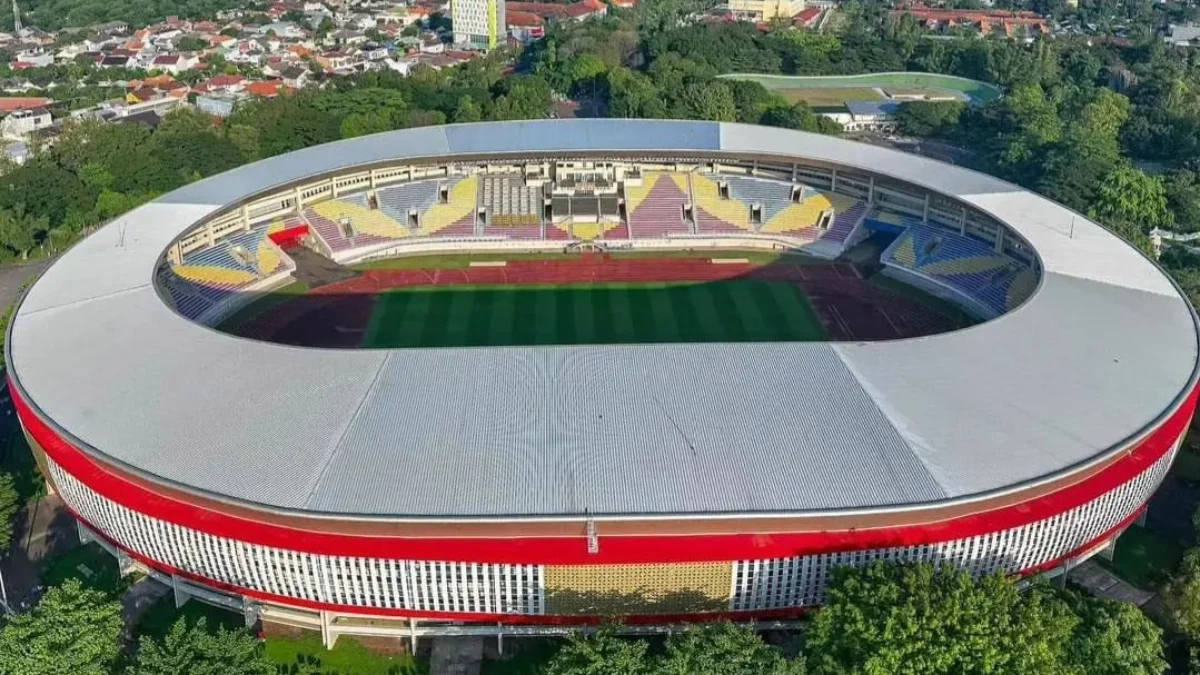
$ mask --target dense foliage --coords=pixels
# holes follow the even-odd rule
[[[836,573],[826,605],[818,611],[806,633],[805,649],[812,673],[834,675],[857,673],[868,675],[936,675],[940,673],[1019,674],[1033,673],[1157,675],[1165,670],[1159,629],[1135,607],[1037,587],[1023,592],[1003,577],[991,576],[976,580],[956,567],[875,565],[861,570],[842,569]]]
[[[11,618],[0,630],[0,675],[108,675],[119,655],[122,626],[120,602],[98,591],[86,588],[75,578],[58,587],[51,588],[32,611]]]
[[[161,640],[144,637],[140,640],[134,663],[125,670],[124,675],[264,675],[274,675],[276,668],[264,655],[257,639],[245,630],[234,631],[221,628],[214,631],[208,629],[205,618],[201,618],[191,625],[181,616]]]
[[[106,0],[20,0],[19,4],[23,22],[26,26],[35,25],[45,30],[55,30],[65,27],[83,27],[110,21],[119,20],[128,22],[134,27],[152,24],[172,15],[188,18],[212,17],[219,11],[236,8],[247,4],[242,0],[122,0],[118,1]],[[7,31],[12,25],[11,3],[0,3],[0,25]]]
[[[750,628],[726,623],[716,623],[695,626],[669,636],[662,654],[652,654],[646,641],[618,637],[614,626],[607,626],[591,636],[573,635],[543,670],[543,675],[707,675],[715,672],[724,675],[802,675],[806,672],[803,657],[788,658],[778,649],[767,644]]]

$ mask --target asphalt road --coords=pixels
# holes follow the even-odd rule
[[[0,308],[7,308],[16,300],[23,284],[36,276],[50,264],[51,260],[40,260],[31,262],[0,266]]]

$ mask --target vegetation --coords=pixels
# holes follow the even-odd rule
[[[1113,560],[1109,565],[1121,578],[1142,589],[1155,588],[1167,581],[1180,562],[1183,555],[1183,547],[1172,539],[1156,532],[1139,526],[1132,526],[1124,532],[1118,540]]]
[[[725,623],[696,625],[667,638],[663,654],[651,654],[647,641],[618,638],[616,627],[607,626],[590,636],[576,634],[571,636],[541,672],[547,675],[698,675],[718,672],[727,675],[804,675],[806,666],[802,657],[787,658],[780,650],[764,643],[751,628]]]
[[[177,675],[184,673],[191,675],[274,675],[276,668],[266,657],[256,638],[244,630],[227,630],[222,627],[210,632],[203,617],[193,624],[180,617],[171,627],[169,631],[161,640],[145,636],[141,638],[133,664],[126,669],[124,675]]]
[[[246,4],[241,0],[124,0],[120,2],[111,2],[107,0],[23,0],[20,4],[23,22],[27,25],[35,25],[45,30],[56,30],[63,27],[82,27],[115,20],[125,21],[136,27],[158,22],[170,15],[193,18],[210,17],[223,10],[232,9]],[[0,10],[0,25],[11,27],[12,23],[11,4],[6,4]]]
[[[0,675],[109,675],[119,655],[122,626],[121,605],[116,599],[100,591],[87,588],[76,579],[70,579],[59,586],[50,588],[37,606],[30,612],[12,617],[0,630]]]
[[[1160,630],[1133,605],[1097,599],[1037,584],[1022,592],[1013,582],[996,575],[976,580],[960,568],[878,564],[863,569],[843,568],[836,572],[826,605],[816,612],[805,631],[802,653],[790,658],[782,651],[765,643],[751,629],[722,623],[700,626],[671,636],[659,652],[643,640],[620,638],[611,625],[592,636],[571,636],[541,672],[551,675],[596,675],[614,673],[633,675],[751,674],[884,675],[936,675],[940,673],[1110,675],[1158,675],[1166,670]]]
[[[280,668],[281,675],[421,675],[427,671],[426,664],[409,655],[384,655],[369,650],[354,638],[344,636],[339,638],[332,650],[325,649],[318,634],[308,632],[296,637],[270,636],[266,639],[265,652],[268,658]]]

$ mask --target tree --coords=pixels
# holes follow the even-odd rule
[[[1091,597],[1076,593],[1059,591],[1054,594],[1066,604],[1080,620],[1069,643],[1067,659],[1081,673],[1088,675],[1159,675],[1165,671],[1168,665],[1163,656],[1162,632],[1145,613],[1132,604]]]
[[[614,626],[606,626],[593,635],[572,634],[544,669],[543,675],[653,675],[653,670],[649,662],[647,642],[639,640],[628,640],[618,637]]]
[[[160,641],[144,636],[140,640],[136,658],[126,675],[176,675],[184,673],[191,675],[273,675],[276,671],[275,667],[265,656],[256,638],[248,632],[218,628],[215,632],[208,629],[205,618],[201,618],[190,626],[184,617],[179,617]]]
[[[900,131],[906,135],[922,137],[934,137],[943,136],[957,131],[962,116],[966,108],[965,104],[959,101],[912,101],[901,103],[897,111],[896,120]]]
[[[737,108],[731,91],[723,82],[716,80],[712,80],[705,82],[696,81],[685,85],[680,95],[680,99],[685,117],[691,119],[722,121],[733,122],[737,117]]]
[[[840,124],[822,115],[817,114],[803,102],[773,107],[765,112],[760,120],[760,124],[777,127],[830,134],[839,133],[842,129]]]
[[[12,543],[14,532],[14,520],[21,507],[21,500],[12,475],[8,473],[0,473],[0,562],[4,558]]]
[[[340,130],[342,138],[350,138],[388,131],[393,128],[392,121],[386,114],[352,113],[342,120]]]
[[[1122,162],[1108,172],[1099,185],[1089,215],[1145,250],[1149,250],[1148,231],[1155,227],[1171,225],[1173,218],[1168,206],[1165,187],[1161,178],[1149,175]]]
[[[1066,646],[1079,620],[1061,603],[1042,593],[1022,595],[1014,585],[997,574],[976,581],[966,571],[950,566],[877,564],[862,569],[844,568],[836,571],[825,606],[817,612],[806,634],[806,651],[812,671],[819,674],[906,675],[933,675],[956,673],[1020,675],[1031,673],[1073,673],[1066,661]]]
[[[84,588],[78,579],[69,579],[60,586],[50,588],[41,601],[32,611],[12,618],[0,631],[0,675],[108,675],[119,654],[122,623],[120,602],[96,590]]]
[[[665,652],[654,668],[656,675],[698,675],[712,673],[727,675],[803,675],[805,670],[803,658],[789,660],[778,650],[766,644],[753,629],[724,622],[697,626],[671,636],[667,641]]]
[[[473,97],[464,95],[459,100],[453,116],[453,121],[457,123],[477,122],[482,119],[482,109]]]
[[[48,219],[44,217],[36,217],[26,212],[24,205],[20,203],[10,209],[0,209],[0,245],[10,256],[18,256],[23,259],[39,244],[43,236],[49,229]]]
[[[1174,624],[1178,631],[1194,641],[1200,640],[1200,549],[1190,549],[1180,564],[1172,580],[1164,590],[1163,596]]]

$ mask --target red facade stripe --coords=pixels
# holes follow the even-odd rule
[[[118,475],[71,444],[49,427],[10,385],[18,414],[28,432],[54,462],[104,498],[152,517],[217,536],[268,546],[318,554],[441,561],[522,564],[603,564],[720,561],[788,557],[829,552],[930,544],[961,539],[1015,527],[1048,518],[1090,501],[1134,478],[1171,450],[1192,417],[1199,389],[1191,391],[1179,409],[1143,440],[1107,469],[1075,484],[1024,503],[928,524],[861,530],[760,534],[605,536],[601,527],[601,546],[598,554],[589,554],[585,537],[471,538],[442,537],[436,538],[382,537],[306,531],[232,515],[153,492]]]
[[[118,543],[88,523],[90,529],[114,547],[151,568],[212,588],[261,601],[310,609],[352,614],[361,614],[435,620],[446,620],[514,624],[545,625],[596,625],[614,617],[586,616],[539,615],[464,612],[456,613],[386,608],[366,607],[317,602],[248,589],[235,585],[210,579],[151,559]],[[728,619],[733,621],[799,619],[813,608],[807,607],[777,609],[715,612],[701,614],[653,615],[636,615],[621,617],[623,622],[631,624],[664,624]],[[1051,570],[1067,561],[1091,550],[1127,529],[1146,509],[1142,506],[1104,533],[1065,555],[1021,572],[1014,576],[1029,576]],[[88,522],[68,507],[81,522]]]

